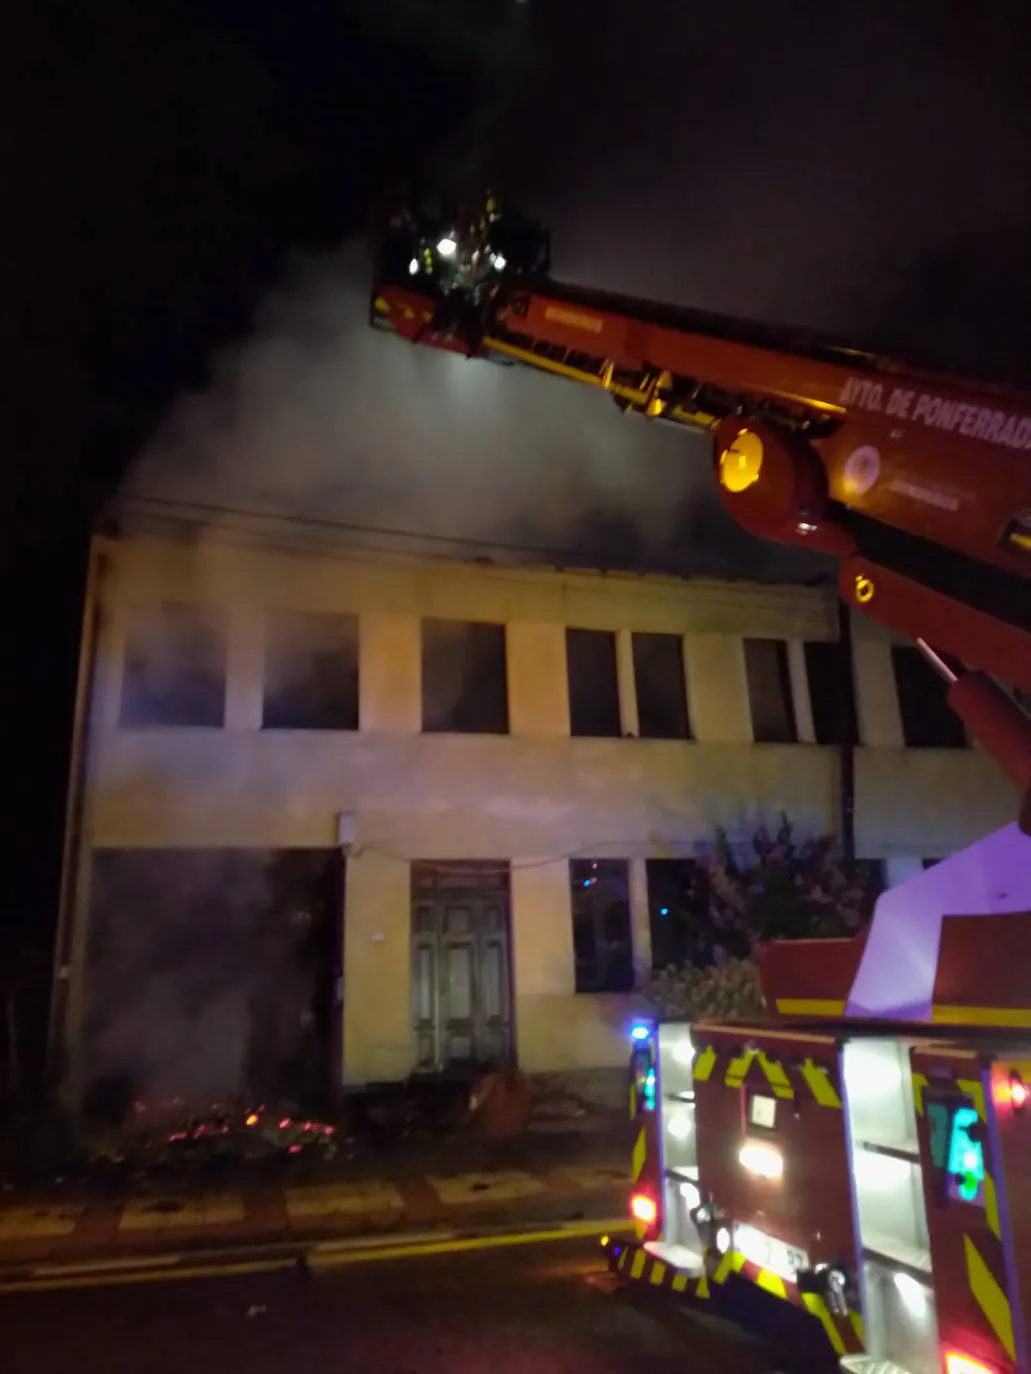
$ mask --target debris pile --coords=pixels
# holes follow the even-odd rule
[[[158,1104],[136,1101],[131,1120],[116,1133],[92,1140],[87,1147],[87,1166],[92,1170],[115,1169],[136,1175],[187,1173],[217,1164],[242,1165],[299,1157],[329,1160],[335,1156],[339,1147],[338,1126],[264,1105],[214,1104],[206,1111],[188,1110],[185,1101],[175,1099]]]

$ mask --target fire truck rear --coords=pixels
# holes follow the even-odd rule
[[[777,1334],[853,1374],[1021,1374],[1031,1369],[1024,1313],[1031,1284],[1031,894],[1025,839],[1013,825],[882,897],[868,933],[854,940],[770,944],[763,952],[760,975],[768,1016],[754,1022],[638,1023],[632,1027],[631,1113],[637,1125],[631,1206],[636,1242],[608,1241],[610,1262],[619,1273]]]

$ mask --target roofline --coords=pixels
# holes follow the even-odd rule
[[[172,508],[155,509],[142,502],[134,514],[122,500],[108,507],[94,524],[93,543],[114,553],[118,544],[133,540],[152,540],[169,544],[207,543],[293,557],[332,556],[349,560],[416,567],[428,564],[506,573],[560,574],[588,579],[634,582],[666,587],[725,587],[826,592],[836,588],[834,571],[809,579],[767,579],[689,572],[655,566],[605,565],[568,561],[511,557],[512,552],[533,553],[532,549],[407,532],[376,531],[344,526],[323,525],[324,539],[310,535],[310,524],[274,513],[245,512],[242,518],[212,520],[201,513],[205,508],[182,502],[178,515]]]

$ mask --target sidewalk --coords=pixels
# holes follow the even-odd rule
[[[555,1221],[620,1216],[626,1209],[630,1161],[619,1140],[561,1136],[490,1146],[472,1141],[449,1142],[416,1151],[394,1150],[373,1159],[338,1160],[316,1177],[289,1174],[269,1183],[246,1177],[205,1190],[189,1180],[160,1183],[147,1179],[116,1198],[0,1199],[0,1265],[57,1259],[138,1254],[142,1252],[401,1233],[441,1226],[523,1224],[532,1220]]]

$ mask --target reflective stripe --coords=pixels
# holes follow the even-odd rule
[[[696,1057],[692,1073],[695,1082],[703,1082],[708,1080],[717,1061],[717,1053],[713,1046],[709,1045]]]
[[[764,1052],[759,1052],[758,1057],[760,1065],[776,1097],[794,1099],[794,1090],[786,1073],[778,1061],[769,1059]]]
[[[923,1094],[928,1085],[928,1079],[926,1075],[918,1073],[912,1073],[912,1086],[915,1110],[918,1116],[923,1116],[924,1110]]]
[[[801,1071],[804,1079],[815,1101],[822,1106],[840,1109],[842,1105],[841,1098],[831,1082],[828,1070],[824,1067],[816,1064],[810,1057],[804,1061]]]
[[[647,1161],[647,1133],[643,1128],[638,1135],[633,1149],[631,1165],[631,1181],[636,1183],[640,1178]]]
[[[1031,1009],[1022,1008],[1018,1009],[1007,1008],[978,1007],[959,1005],[934,1005],[931,1010],[931,1019],[933,1023],[1008,1028],[1031,1028]]]
[[[731,1275],[739,1273],[746,1263],[745,1257],[736,1251],[728,1251],[722,1257],[719,1265],[713,1277],[713,1281],[722,1285]]]
[[[831,1312],[822,1296],[815,1293],[800,1293],[796,1286],[768,1269],[760,1269],[735,1251],[722,1255],[717,1272],[711,1276],[704,1271],[695,1275],[676,1269],[639,1245],[632,1244],[621,1247],[618,1257],[609,1264],[626,1278],[657,1288],[662,1288],[688,1300],[707,1301],[713,1298],[713,1284],[722,1285],[731,1277],[736,1275],[769,1294],[786,1301],[820,1323],[826,1338],[837,1356],[862,1352],[862,1321],[857,1312],[839,1318]]]
[[[778,1012],[783,1015],[805,1015],[833,1018],[845,1016],[846,1005],[844,1001],[821,999],[778,999],[776,1004]]]
[[[787,1288],[784,1280],[773,1271],[766,1269],[760,1269],[754,1281],[758,1287],[781,1299],[787,1299]]]
[[[836,1354],[843,1355],[847,1354],[846,1344],[826,1304],[820,1295],[810,1292],[802,1293],[803,1304],[810,1315],[820,1321],[822,1327]]]
[[[756,1054],[755,1050],[744,1050],[732,1059],[726,1071],[724,1078],[725,1085],[731,1087],[740,1087]]]
[[[723,1077],[723,1085],[736,1090],[743,1085],[753,1064],[758,1063],[769,1087],[778,1099],[792,1100],[806,1089],[816,1104],[823,1107],[841,1108],[841,1099],[829,1066],[816,1063],[810,1056],[799,1066],[794,1080],[780,1060],[760,1050],[744,1049],[733,1055],[726,1067]],[[704,1052],[705,1064],[696,1063],[694,1073],[695,1081],[706,1081],[720,1058],[714,1046],[708,1046]]]
[[[964,1236],[968,1281],[971,1291],[989,1322],[997,1338],[1011,1360],[1015,1359],[1015,1342],[1011,1309],[1007,1296],[969,1236]]]

